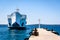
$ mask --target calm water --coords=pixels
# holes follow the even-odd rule
[[[22,31],[24,30],[9,30],[7,26],[0,26],[0,40],[24,40],[24,39],[29,37],[30,36],[29,33],[31,30],[32,29],[27,28],[27,30]]]
[[[0,25],[0,40],[24,40],[25,38],[29,38],[30,36],[29,31],[30,33],[32,29],[36,27],[37,28],[38,28],[38,24],[34,25],[27,25],[27,30],[22,31],[24,30],[9,30],[7,26],[8,25]],[[60,25],[40,25],[42,29],[43,28],[47,28],[48,30],[52,30],[52,29],[60,34]]]
[[[41,28],[47,28],[48,30],[52,30],[52,28],[54,32],[55,31],[59,33],[60,36],[60,25],[41,25]]]

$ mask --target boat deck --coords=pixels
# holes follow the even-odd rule
[[[30,40],[60,40],[60,36],[59,36],[55,34],[50,31],[44,30],[46,29],[39,28],[37,29],[39,33],[39,36],[37,36],[31,35],[29,39]]]

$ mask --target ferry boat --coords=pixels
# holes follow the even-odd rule
[[[22,14],[20,14],[18,11],[14,12],[12,14],[7,16],[8,17],[8,27],[9,29],[20,29],[23,30],[26,29],[26,23],[28,23],[26,22],[26,15],[22,15]],[[18,10],[18,9],[17,9]]]

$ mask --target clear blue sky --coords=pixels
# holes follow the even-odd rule
[[[8,23],[7,19],[7,15],[8,15],[16,11],[16,8],[19,8],[21,10],[19,12],[22,14],[26,14],[27,16],[27,24],[37,24],[38,23],[38,19],[40,19],[40,23],[43,24],[60,24],[60,0],[28,0],[30,1],[26,0],[0,0],[0,24],[7,24]]]

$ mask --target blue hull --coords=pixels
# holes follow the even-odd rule
[[[10,30],[26,30],[26,27],[9,27]]]

